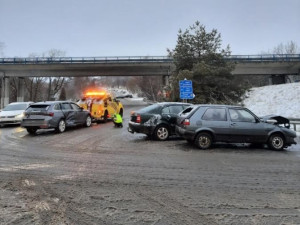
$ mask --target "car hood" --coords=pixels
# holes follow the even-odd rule
[[[276,115],[267,115],[265,116],[264,116],[260,118],[263,122],[267,122],[267,120],[276,120],[277,122],[273,124],[276,125],[283,125],[283,126],[288,128],[290,127],[290,123],[289,119],[282,116]]]
[[[1,111],[0,114],[1,118],[3,116],[16,116],[21,114],[25,111],[23,110],[15,110],[13,111]]]

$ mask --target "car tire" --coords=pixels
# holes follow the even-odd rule
[[[66,129],[66,124],[64,120],[62,118],[59,122],[57,127],[56,130],[57,133],[63,133]]]
[[[205,149],[207,149],[211,147],[213,141],[212,137],[209,133],[205,132],[202,132],[198,134],[195,139],[195,142],[194,142],[197,147],[204,150]]]
[[[155,129],[154,134],[155,139],[160,141],[164,141],[168,139],[170,134],[168,127],[165,125],[161,125],[159,126]]]
[[[84,123],[85,127],[90,127],[92,123],[92,119],[91,116],[88,115],[85,121],[85,125]]]
[[[26,128],[26,129],[28,133],[33,135],[36,134],[37,129],[35,128]]]
[[[272,134],[269,139],[268,142],[268,147],[273,150],[282,150],[285,146],[285,141],[282,135],[277,133],[278,134]]]

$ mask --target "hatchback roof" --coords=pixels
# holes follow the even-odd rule
[[[154,104],[163,105],[167,105],[176,104],[180,105],[184,104],[189,105],[193,105],[190,103],[176,102],[159,102]]]
[[[215,104],[197,104],[194,106],[198,106],[213,107],[219,107],[234,108],[244,108],[243,106],[233,105],[229,105]]]

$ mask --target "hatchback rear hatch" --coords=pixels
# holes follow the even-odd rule
[[[182,127],[187,124],[189,123],[189,119],[194,112],[198,106],[192,105],[194,106],[191,106],[187,108],[181,112],[177,115],[176,124],[178,126]]]
[[[36,105],[31,105],[25,112],[25,119],[44,119],[44,118],[49,116],[51,117],[53,116],[53,112],[49,112],[50,105],[48,104],[34,104]]]

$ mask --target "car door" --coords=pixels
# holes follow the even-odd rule
[[[76,124],[76,112],[72,107],[70,104],[71,103],[61,103],[61,108],[65,118],[65,123],[66,121],[67,126],[75,126]]]
[[[215,141],[221,141],[228,142],[229,140],[229,135],[228,133],[229,123],[226,108],[222,107],[210,107],[205,110],[201,119],[203,128],[208,128],[213,131],[214,135]]]
[[[175,133],[175,127],[178,113],[182,111],[184,109],[182,105],[171,105],[163,107],[162,112],[162,119],[168,123],[171,129],[172,133]]]
[[[248,110],[244,108],[229,108],[228,111],[229,111],[230,119],[230,127],[229,131],[231,139],[232,142],[243,143],[264,142],[268,134],[268,132],[265,128],[264,123],[262,123]]]
[[[76,104],[74,103],[70,103],[71,106],[74,111],[75,116],[75,120],[74,123],[77,124],[83,124],[85,122],[86,116],[86,112]]]

